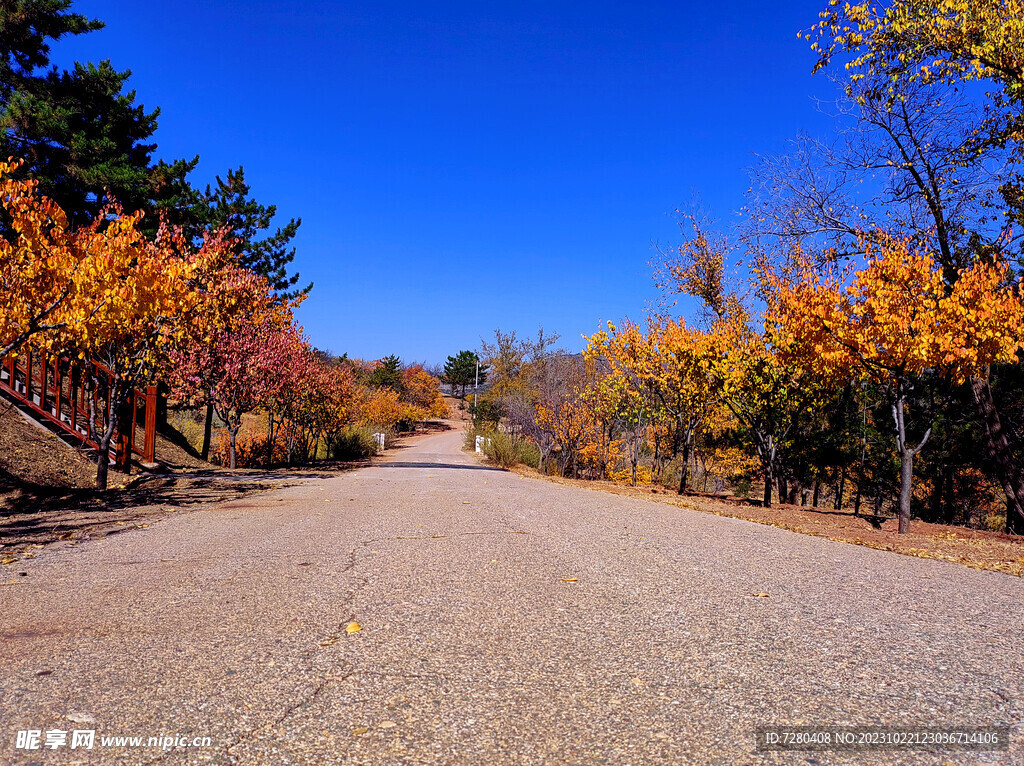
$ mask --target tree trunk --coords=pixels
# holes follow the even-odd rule
[[[275,434],[274,417],[272,413],[268,411],[267,440],[267,467],[271,466],[273,462],[273,456],[275,440]]]
[[[901,453],[901,461],[898,533],[903,534],[908,533],[911,515],[911,504],[914,450],[904,449]]]
[[[906,390],[902,382],[897,382],[896,401],[892,408],[896,427],[897,447],[901,460],[899,515],[898,534],[905,534],[909,529],[911,506],[913,469],[913,458],[926,445],[931,433],[931,427],[927,429],[922,439],[916,447],[910,447],[907,443],[905,416]]]
[[[834,504],[834,509],[838,511],[842,511],[844,498],[847,469],[845,465],[841,469]]]
[[[238,429],[234,428],[229,430],[229,467],[234,470],[237,466],[237,437]]]
[[[772,468],[770,464],[769,464],[764,467],[764,485],[763,502],[762,504],[764,508],[770,508],[772,501],[772,492],[774,480]]]
[[[939,524],[943,517],[943,488],[945,473],[944,466],[938,465],[932,481],[932,492],[931,496],[928,521]]]
[[[96,483],[96,489],[104,491],[108,488],[109,460],[109,451],[111,442],[118,426],[122,395],[120,382],[116,379],[108,386],[106,406],[107,410],[106,427],[97,442],[98,448]]]
[[[212,401],[207,403],[205,419],[203,440],[201,452],[201,459],[208,462],[211,447],[212,435],[212,428],[214,411],[214,407]]]
[[[631,486],[637,486],[637,469],[639,457],[640,444],[638,439],[634,438],[630,448],[631,472]]]
[[[819,505],[820,495],[820,481],[814,480],[813,491],[812,506],[817,509]]]
[[[973,376],[970,381],[972,393],[982,422],[988,456],[996,469],[997,477],[1006,497],[1006,533],[1017,534],[1024,532],[1024,477],[1016,466],[992,396],[991,390],[987,376]]]
[[[108,485],[109,455],[109,448],[112,434],[108,432],[102,435],[98,443],[99,447],[99,452],[97,460],[96,489],[101,490],[106,490]]]
[[[794,481],[789,484],[789,492],[788,501],[790,505],[796,505],[798,493],[802,495],[800,486],[798,482]]]
[[[681,469],[681,474],[678,494],[681,495],[685,493],[687,487],[688,477],[688,471],[690,459],[691,447],[690,441],[688,438],[683,446],[683,457]]]

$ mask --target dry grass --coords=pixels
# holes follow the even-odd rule
[[[896,518],[883,520],[877,530],[865,517],[854,516],[852,512],[786,505],[777,505],[767,509],[744,500],[727,497],[692,494],[680,496],[675,491],[656,486],[632,487],[607,481],[588,481],[545,476],[522,465],[513,470],[522,475],[546,479],[568,485],[661,502],[697,511],[746,520],[795,532],[912,556],[946,561],[977,569],[996,571],[1024,578],[1024,536],[913,521],[907,534],[898,536]]]

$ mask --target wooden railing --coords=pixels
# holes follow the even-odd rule
[[[94,363],[99,384],[87,385],[80,367],[66,358],[27,349],[16,357],[8,356],[0,366],[0,389],[35,416],[84,444],[98,451],[100,444],[90,435],[103,428],[98,419],[89,429],[90,418],[102,412],[108,400],[113,373],[101,364]],[[123,470],[129,467],[132,453],[139,455],[143,463],[155,464],[155,442],[157,403],[157,386],[148,386],[145,391],[133,390],[119,416],[119,426],[111,451],[117,466]],[[137,430],[142,429],[142,447],[138,447]]]

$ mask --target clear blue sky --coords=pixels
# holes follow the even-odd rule
[[[813,24],[824,2],[663,2],[369,3],[155,0],[133,3],[83,0],[72,7],[106,22],[106,29],[58,45],[55,61],[111,59],[116,68],[130,68],[139,103],[163,109],[157,136],[160,157],[202,157],[193,181],[202,187],[229,167],[244,166],[255,197],[278,206],[282,218],[302,217],[296,266],[316,287],[298,315],[315,345],[369,359],[397,352],[403,359],[435,362],[492,334],[495,327],[532,334],[541,324],[574,350],[603,320],[642,316],[654,292],[649,267],[653,242],[678,239],[672,211],[700,192],[706,208],[727,223],[741,206],[754,153],[777,153],[800,129],[819,133],[824,123],[811,98],[832,93],[827,79],[809,74],[815,57],[795,33]]]

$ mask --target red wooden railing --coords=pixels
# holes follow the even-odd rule
[[[100,413],[105,405],[113,375],[111,371],[102,365],[94,363],[99,375],[99,385],[86,386],[81,371],[66,358],[49,354],[40,350],[27,349],[16,357],[8,356],[0,366],[0,389],[36,416],[93,449],[99,449],[98,443],[90,437],[89,420],[91,412]],[[155,463],[155,447],[157,386],[150,386],[144,391],[134,390],[119,417],[119,428],[111,451],[119,468],[124,469],[129,466],[132,453],[138,454],[144,463]],[[142,448],[137,447],[136,430],[142,428]],[[103,427],[97,422],[95,431]]]

